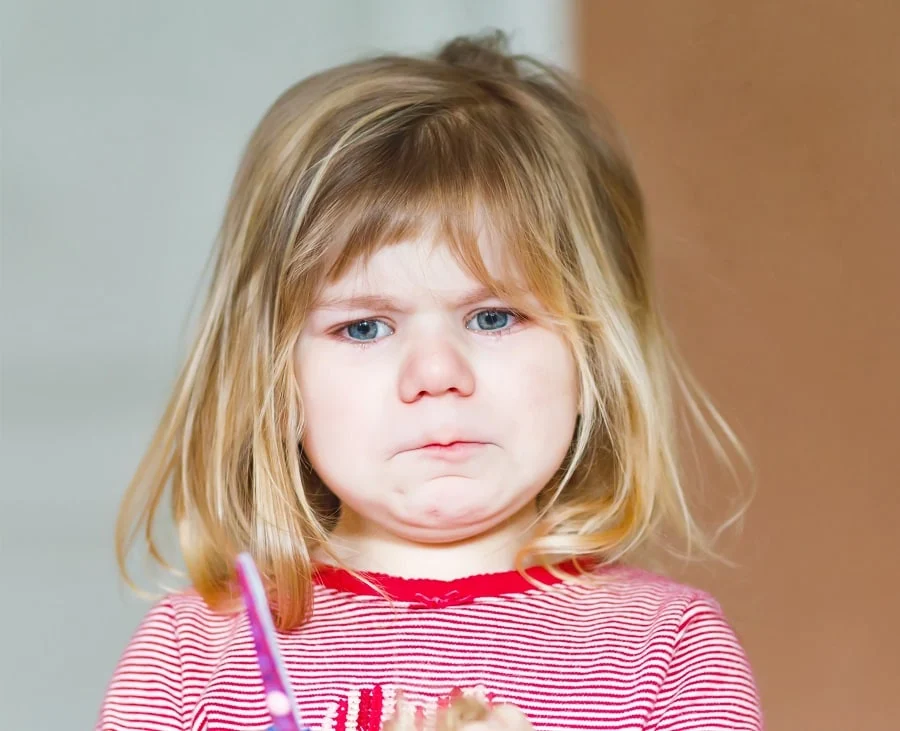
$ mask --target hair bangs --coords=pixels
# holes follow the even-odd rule
[[[534,154],[545,143],[530,129],[509,135],[511,125],[497,109],[463,108],[437,111],[393,112],[397,119],[372,123],[377,130],[362,130],[357,139],[343,146],[325,170],[311,212],[309,230],[322,239],[317,245],[326,251],[319,277],[320,287],[342,278],[352,266],[365,262],[381,248],[424,236],[449,248],[474,279],[518,309],[534,311],[537,306],[549,319],[570,320],[574,308],[561,283],[569,279],[559,245],[568,235],[562,210],[553,207],[539,191],[547,175]]]

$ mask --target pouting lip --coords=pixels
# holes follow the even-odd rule
[[[470,460],[483,454],[485,443],[479,442],[458,440],[449,444],[434,444],[421,446],[408,452],[412,459],[436,460],[440,462],[451,463],[466,463]]]
[[[481,445],[489,443],[483,440],[473,438],[468,436],[442,435],[443,436],[427,437],[404,445],[397,453],[411,452],[429,447],[436,447],[440,446],[445,447],[455,444],[464,444]]]

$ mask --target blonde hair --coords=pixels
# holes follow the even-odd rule
[[[304,460],[300,444],[305,421],[292,356],[297,335],[323,284],[339,277],[354,260],[435,225],[464,265],[492,290],[523,307],[522,287],[538,299],[570,345],[579,370],[581,415],[572,446],[555,479],[542,491],[540,532],[521,555],[546,566],[566,557],[623,560],[668,531],[679,534],[695,549],[709,546],[687,506],[676,442],[676,392],[722,459],[728,460],[710,421],[745,458],[741,445],[685,369],[659,315],[652,286],[643,201],[635,176],[611,124],[586,112],[587,104],[563,74],[528,57],[507,54],[502,36],[453,40],[430,58],[384,56],[337,67],[297,83],[274,103],[255,130],[238,170],[219,237],[212,280],[193,345],[160,424],[125,496],[117,528],[117,556],[124,576],[128,551],[142,529],[152,557],[165,565],[153,527],[167,489],[188,575],[197,591],[214,607],[233,597],[235,554],[249,550],[269,584],[280,627],[298,626],[311,611],[312,551],[325,543],[338,505]],[[503,240],[511,277],[491,277],[478,251],[480,226]]]

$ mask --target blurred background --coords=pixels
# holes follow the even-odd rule
[[[454,35],[500,27],[511,35],[513,47],[573,71],[610,108],[624,130],[648,199],[656,261],[667,315],[695,372],[745,443],[758,470],[758,493],[741,534],[728,547],[738,567],[676,568],[677,575],[715,593],[742,638],[757,673],[768,729],[895,729],[900,711],[900,538],[900,470],[897,463],[900,410],[900,45],[900,4],[889,0],[627,1],[267,0],[258,3],[7,0],[2,7],[2,492],[0,496],[0,728],[91,728],[116,660],[147,606],[118,582],[111,532],[117,503],[152,432],[183,354],[191,311],[242,146],[268,105],[291,83],[322,68],[378,51],[426,52]],[[712,511],[728,480],[702,452],[694,477]]]

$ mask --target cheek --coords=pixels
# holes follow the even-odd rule
[[[536,343],[536,347],[531,349],[533,357],[521,359],[522,366],[514,371],[513,377],[508,381],[507,402],[512,405],[511,412],[515,414],[516,422],[513,427],[520,435],[518,442],[522,450],[536,460],[546,454],[546,459],[554,462],[557,458],[561,461],[571,441],[578,410],[577,370],[575,362],[567,346],[564,342],[548,335]]]
[[[546,407],[553,411],[577,409],[577,372],[575,362],[568,347],[563,340],[549,333],[544,332],[529,345],[527,352],[519,354],[516,359],[520,365],[510,370],[521,399],[533,408]]]
[[[318,472],[332,472],[348,461],[348,455],[355,455],[352,464],[360,463],[372,444],[373,431],[383,427],[383,403],[371,375],[350,364],[316,353],[302,353],[306,367],[301,371],[298,366],[298,384],[303,407],[304,427],[302,445]]]
[[[311,458],[322,450],[328,451],[329,444],[333,441],[330,433],[336,423],[343,422],[347,405],[343,399],[340,387],[342,380],[341,374],[328,366],[328,362],[313,350],[297,350],[295,363],[298,387],[302,406],[303,426],[303,447]]]

